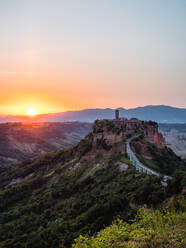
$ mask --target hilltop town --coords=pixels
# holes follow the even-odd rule
[[[92,128],[93,138],[93,145],[95,149],[99,148],[105,151],[109,151],[110,149],[115,147],[116,151],[125,152],[125,141],[129,138],[134,135],[142,135],[145,141],[155,145],[160,148],[165,148],[166,144],[163,136],[158,130],[158,125],[156,122],[148,121],[142,121],[136,118],[132,118],[129,120],[126,118],[120,118],[118,109],[115,112],[115,119],[111,120],[96,120]]]

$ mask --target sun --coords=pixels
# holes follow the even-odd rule
[[[27,108],[27,115],[31,117],[33,117],[37,115],[37,110],[33,108],[29,108],[28,110]]]

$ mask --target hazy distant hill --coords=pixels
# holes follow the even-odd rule
[[[176,154],[184,159],[186,159],[186,124],[167,124],[163,123],[165,124],[159,124],[159,129],[162,133],[164,136],[166,140],[167,146],[171,148]]]
[[[50,151],[68,147],[76,144],[89,132],[91,128],[91,124],[75,122],[70,122],[68,123],[30,123],[10,123],[0,124],[0,164],[13,162],[17,162],[26,159],[31,158],[42,153]]]
[[[186,123],[186,109],[182,108],[177,108],[168,106],[160,105],[154,106],[151,105],[147,106],[128,109],[120,108],[120,116],[129,118],[134,117],[144,120],[152,120],[157,122],[166,123]],[[52,114],[40,115],[35,118],[34,121],[45,122],[56,122],[71,121],[92,122],[97,119],[114,119],[114,110],[109,108],[105,109],[88,109],[77,111],[69,111],[60,113]],[[25,117],[19,116],[14,117],[10,116],[0,117],[0,122],[22,121],[26,121]],[[29,118],[26,119],[29,120]]]

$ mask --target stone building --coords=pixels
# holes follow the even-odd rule
[[[115,110],[115,119],[118,120],[119,118],[119,110],[117,110],[119,109]]]
[[[155,144],[160,147],[164,147],[165,145],[165,140],[161,133],[159,133],[158,129],[158,125],[156,122],[148,121],[142,121],[136,118],[126,119],[128,118],[120,118],[119,115],[119,109],[115,110],[115,119],[111,120],[97,120],[93,126],[93,132],[105,136],[106,134],[107,138],[112,132],[112,137],[113,135],[118,136],[114,138],[116,139],[119,136],[124,138],[125,136],[126,138],[130,135],[132,135],[143,134],[146,140],[147,141],[151,143]]]

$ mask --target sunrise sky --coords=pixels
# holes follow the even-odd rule
[[[127,108],[152,104],[163,104],[181,107],[186,107],[186,0],[31,0],[0,0],[0,114],[25,114],[30,109],[36,109],[38,113],[45,113],[88,108],[123,107]]]

